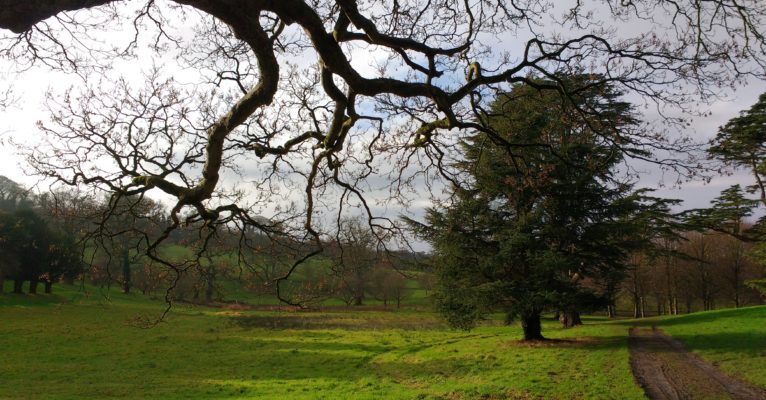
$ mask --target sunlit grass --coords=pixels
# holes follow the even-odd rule
[[[552,321],[546,324],[545,333],[552,338],[568,339],[530,345],[518,341],[521,329],[492,323],[470,332],[449,330],[434,314],[413,311],[385,312],[380,311],[316,313],[232,311],[184,307],[175,308],[166,321],[151,329],[142,329],[130,324],[137,315],[158,315],[160,307],[137,296],[113,295],[111,303],[91,298],[33,307],[19,304],[36,296],[18,296],[13,306],[4,294],[0,309],[0,345],[2,351],[0,398],[62,399],[91,398],[187,398],[376,399],[387,398],[462,399],[484,398],[643,399],[643,393],[634,382],[629,369],[624,326],[596,323],[570,330],[561,330]],[[60,298],[72,297],[74,289],[59,289]]]
[[[638,324],[655,325],[682,341],[686,346],[730,373],[766,387],[766,306],[671,317],[609,322],[601,318],[586,318],[586,326],[565,330],[552,320],[545,321],[544,334],[555,341],[531,344],[520,342],[519,326],[503,327],[499,317],[470,332],[450,330],[436,314],[408,309],[392,311],[276,312],[213,309],[177,304],[164,322],[151,329],[139,328],[137,318],[157,318],[163,305],[137,294],[126,295],[100,287],[55,285],[53,295],[0,295],[0,347],[2,351],[0,399],[156,398],[235,398],[330,399],[427,398],[431,399],[516,398],[643,399],[643,395],[630,373],[626,336],[628,327]]]

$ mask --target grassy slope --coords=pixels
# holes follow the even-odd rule
[[[112,302],[105,302],[98,292],[86,297],[70,288],[56,287],[59,297],[33,296],[0,295],[0,378],[0,398],[58,399],[95,398],[280,398],[284,399],[465,398],[526,398],[639,399],[644,397],[629,372],[624,325],[594,323],[572,330],[559,330],[553,323],[545,327],[548,337],[580,339],[529,346],[518,342],[519,327],[485,326],[471,332],[449,331],[432,314],[401,312],[274,313],[258,312],[238,313],[176,307],[166,322],[150,330],[133,327],[128,322],[138,314],[156,315],[159,306],[135,296],[113,295]]]

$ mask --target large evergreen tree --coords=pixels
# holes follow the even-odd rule
[[[744,219],[753,215],[754,210],[759,204],[759,200],[749,199],[745,192],[739,184],[735,184],[724,190],[713,200],[710,208],[688,210],[684,213],[689,227],[701,230],[713,230],[731,235],[741,240],[752,241],[758,239],[756,233],[760,231],[761,227],[754,229],[743,226]]]
[[[766,182],[764,182],[766,173],[766,93],[764,93],[750,109],[741,113],[738,117],[733,118],[720,128],[715,138],[711,142],[707,153],[712,157],[735,167],[749,169],[755,180],[755,185],[751,188],[759,193],[761,203],[766,205]]]
[[[460,166],[471,179],[467,185],[454,185],[451,204],[428,210],[426,225],[409,221],[419,235],[431,243],[439,259],[440,290],[437,295],[439,308],[454,326],[469,328],[484,314],[494,311],[506,312],[510,319],[520,318],[526,340],[542,339],[540,315],[545,309],[575,311],[598,305],[605,299],[587,284],[600,279],[620,279],[627,254],[641,242],[641,235],[636,235],[636,215],[651,207],[652,199],[618,179],[617,167],[627,153],[645,153],[629,144],[604,139],[606,131],[612,139],[637,126],[630,104],[618,100],[621,94],[611,86],[597,84],[587,75],[568,76],[566,83],[581,88],[574,97],[540,92],[528,85],[518,86],[508,93],[499,96],[487,116],[490,123],[504,135],[501,142],[480,132],[464,143],[466,159]],[[510,143],[512,147],[500,146],[500,142]]]
[[[753,258],[761,262],[766,261],[766,246],[762,243],[766,233],[766,218],[762,217],[752,227],[743,224],[745,218],[750,217],[759,206],[766,206],[766,93],[763,93],[753,106],[719,128],[717,135],[710,143],[708,154],[710,158],[720,161],[729,166],[750,171],[754,179],[754,184],[744,189],[737,184],[726,189],[714,200],[709,208],[689,210],[686,215],[689,223],[700,230],[712,230],[725,233],[745,242],[758,243],[750,253]],[[759,198],[755,200],[747,197],[745,191],[757,194]]]
[[[82,273],[81,246],[76,242],[80,239],[78,231],[64,221],[68,219],[84,219],[85,215],[71,215],[73,210],[64,210],[53,205],[60,203],[51,201],[55,194],[51,193],[36,196],[19,184],[0,175],[0,293],[5,278],[14,280],[14,293],[21,293],[24,281],[29,281],[29,293],[36,293],[40,282],[44,283],[46,293],[50,293],[53,284],[61,279],[72,279]]]
[[[50,250],[53,240],[51,233],[45,221],[30,209],[26,208],[10,213],[0,212],[0,241],[7,256],[12,258],[12,262],[3,267],[9,270],[7,276],[14,280],[14,293],[21,293],[23,281],[30,281],[29,292],[36,293],[38,283],[42,275],[48,272],[51,259]]]

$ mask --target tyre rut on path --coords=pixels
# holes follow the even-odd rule
[[[692,400],[713,399],[766,400],[766,390],[725,375],[714,366],[685,350],[679,342],[654,328],[630,328],[629,346],[631,355],[631,367],[638,382],[644,389],[648,397],[653,400]]]

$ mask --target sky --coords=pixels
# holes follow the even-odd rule
[[[706,207],[724,189],[735,184],[746,186],[754,183],[754,179],[748,171],[742,170],[729,171],[722,175],[714,174],[708,174],[711,178],[709,182],[699,178],[677,185],[673,184],[673,176],[664,177],[656,168],[647,168],[646,172],[641,176],[640,185],[657,189],[656,194],[662,197],[682,199],[684,202],[681,208],[685,209]],[[754,79],[726,94],[726,98],[715,102],[708,107],[710,114],[705,117],[694,118],[691,125],[685,133],[699,141],[707,142],[715,136],[719,128],[732,118],[736,117],[743,111],[748,109],[758,100],[758,96],[766,91],[766,82],[758,81]]]
[[[39,181],[37,177],[26,175],[29,171],[20,155],[11,143],[31,144],[41,139],[41,134],[35,123],[40,120],[44,121],[48,118],[43,106],[46,91],[60,93],[69,86],[78,84],[78,78],[45,71],[41,69],[33,69],[21,75],[17,76],[11,73],[12,66],[5,61],[0,61],[0,94],[10,88],[14,102],[4,110],[0,110],[0,174],[29,187]],[[723,189],[733,184],[750,185],[752,180],[746,171],[733,171],[733,175],[715,176],[707,184],[700,179],[675,185],[675,176],[665,176],[652,165],[643,165],[638,167],[643,172],[640,177],[639,185],[646,187],[658,187],[657,195],[665,197],[677,198],[684,201],[682,208],[694,208],[705,207]],[[766,83],[752,79],[729,91],[723,93],[723,98],[711,104],[707,109],[709,116],[695,118],[685,133],[699,141],[707,141],[714,136],[718,128],[740,112],[750,107],[761,93],[766,92]],[[115,73],[135,77],[138,71],[133,63],[124,63],[115,67]],[[505,38],[498,38],[498,45],[512,51],[512,41]],[[424,207],[429,203],[415,199],[416,209]],[[119,32],[114,35],[118,41],[124,41],[127,36],[121,37]],[[364,67],[364,58],[361,58],[358,65]],[[388,209],[385,213],[396,213],[399,211]],[[657,117],[647,114],[645,118],[650,119]]]
[[[41,134],[36,125],[37,121],[47,119],[43,105],[45,92],[49,90],[59,91],[76,81],[61,74],[42,71],[31,71],[10,85],[13,91],[14,103],[4,111],[0,111],[0,173],[15,181],[28,186],[33,185],[39,181],[38,177],[28,175],[30,171],[12,143],[28,144],[40,139]],[[747,171],[733,171],[733,175],[714,176],[708,183],[698,179],[678,185],[674,184],[674,176],[664,176],[655,166],[643,165],[640,180],[640,186],[657,188],[657,195],[685,200],[682,208],[699,208],[707,206],[714,197],[723,189],[734,184],[748,185],[752,183],[752,178]],[[706,117],[695,118],[687,133],[700,141],[707,141],[714,137],[719,127],[756,102],[759,95],[766,91],[766,83],[754,80],[727,94],[727,98],[713,103],[709,108],[710,114]],[[0,91],[8,87],[9,79],[0,79]],[[428,202],[421,202],[421,206]]]

